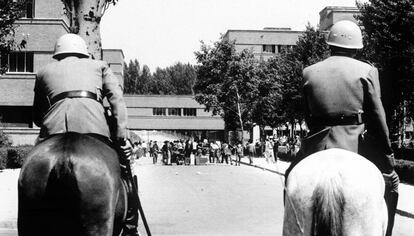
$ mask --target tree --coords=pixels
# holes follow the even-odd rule
[[[167,71],[170,75],[173,88],[174,92],[172,93],[179,95],[189,95],[193,94],[193,87],[195,83],[196,79],[196,71],[194,67],[190,64],[184,64],[179,62],[174,65],[166,68]]]
[[[275,122],[283,123],[286,122],[295,123],[295,120],[300,120],[304,119],[304,106],[302,98],[302,72],[304,68],[317,62],[321,61],[329,56],[328,44],[326,44],[324,34],[308,24],[305,31],[296,44],[292,49],[288,49],[277,55],[268,61],[266,66],[268,71],[274,84],[278,84],[280,86],[281,98],[279,98],[278,105],[274,106],[274,114],[269,114],[266,118],[268,126]]]
[[[13,23],[21,16],[25,2],[23,1],[4,0],[0,0],[0,52],[1,58],[8,54],[17,46],[14,40],[15,29],[17,26]],[[2,61],[0,68],[0,74],[3,74],[7,69],[6,63]],[[23,41],[21,46],[25,46],[24,45]]]
[[[251,51],[244,50],[238,54],[235,50],[234,42],[229,42],[221,38],[222,39],[214,43],[213,48],[201,42],[201,50],[195,53],[198,64],[197,69],[197,80],[194,89],[196,94],[195,98],[200,104],[204,104],[207,110],[211,110],[214,115],[219,115],[223,117],[226,125],[226,130],[233,130],[240,128],[242,132],[248,127],[252,125],[252,110],[259,94],[258,88],[261,72],[259,63],[254,57]]]
[[[153,75],[149,87],[149,92],[153,94],[166,94],[185,95],[189,95],[193,94],[193,86],[196,80],[196,71],[193,65],[189,64],[184,64],[179,62],[171,66],[162,69],[158,67],[156,71]]]
[[[148,94],[149,92],[149,86],[151,82],[152,78],[152,76],[149,67],[146,65],[144,65],[142,69],[142,72],[140,76],[140,81],[142,88],[140,90],[141,94]]]
[[[118,0],[62,0],[67,17],[68,16],[70,24],[70,32],[77,34],[84,38],[87,44],[89,52],[94,59],[102,59],[102,48],[100,30],[100,22],[105,12],[111,4],[114,5],[116,4]]]
[[[139,62],[135,59],[134,61],[130,60],[129,64],[124,63],[124,93],[129,94],[136,94],[137,92],[137,86],[140,74],[141,73],[140,68]]]
[[[378,67],[380,74],[380,79],[382,91],[382,98],[387,115],[388,121],[394,113],[398,116],[393,118],[394,124],[391,125],[392,133],[395,133],[399,129],[404,116],[409,115],[413,115],[414,111],[414,8],[414,0],[370,0],[369,2],[356,4],[362,13],[358,18],[364,27],[364,56]]]
[[[149,92],[152,94],[173,94],[172,80],[170,74],[165,69],[157,68],[152,77],[152,80],[150,85]]]

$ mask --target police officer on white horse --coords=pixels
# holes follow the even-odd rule
[[[120,149],[120,163],[126,163],[132,149],[130,143],[127,139],[127,111],[119,81],[114,75],[106,62],[102,61],[89,59],[86,43],[80,36],[73,34],[65,34],[57,40],[53,57],[56,61],[49,64],[38,72],[34,90],[35,94],[33,107],[34,123],[41,128],[38,140],[39,143],[54,134],[72,132],[90,134],[106,141],[111,138],[113,143]],[[137,192],[133,191],[133,181],[130,172],[126,170],[124,165],[122,169],[122,176],[127,184],[128,198],[128,210],[123,235],[138,235],[137,228],[138,219]],[[102,100],[106,96],[111,108],[113,122],[107,123]]]
[[[387,235],[391,235],[394,222],[394,217],[398,200],[398,189],[399,179],[394,169],[394,159],[389,138],[389,133],[386,121],[384,109],[381,100],[381,95],[377,69],[373,66],[353,58],[356,54],[357,50],[363,47],[361,30],[354,22],[344,20],[336,23],[331,28],[327,41],[332,55],[323,61],[310,66],[303,70],[303,93],[307,123],[311,134],[303,140],[301,149],[297,159],[293,161],[286,173],[286,178],[290,171],[300,160],[309,155],[322,150],[333,148],[340,148],[360,154],[375,164],[382,173],[386,184],[385,197],[388,210],[388,222]]]

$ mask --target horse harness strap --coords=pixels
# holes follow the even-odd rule
[[[94,93],[86,90],[72,90],[74,91],[69,91],[63,92],[57,95],[50,99],[50,105],[52,105],[59,101],[64,99],[67,98],[88,98],[96,101],[102,104],[102,102],[103,102],[101,97]]]
[[[349,125],[359,125],[364,123],[364,115],[362,111],[357,113],[349,115],[338,114],[334,114],[315,116],[310,115],[309,120],[311,125],[316,126],[328,126]]]

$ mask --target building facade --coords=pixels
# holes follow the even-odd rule
[[[294,47],[299,37],[304,32],[300,31],[294,31],[289,28],[265,28],[262,30],[228,30],[224,36],[223,39],[230,42],[234,42],[236,51],[239,52],[245,49],[251,50],[257,59],[266,60],[271,57],[284,50]]]
[[[193,138],[202,139],[207,138],[211,140],[222,140],[224,137],[224,120],[219,116],[212,116],[211,112],[206,111],[204,106],[195,101],[193,96],[189,95],[126,95],[124,96],[128,109],[128,123],[130,130],[137,131],[147,130],[148,131],[155,130],[175,133],[177,137]]]
[[[349,20],[358,23],[356,17],[356,16],[360,14],[359,9],[356,7],[331,6],[330,6],[327,6],[319,12],[320,18],[319,26],[319,30],[324,31],[329,31],[333,24],[334,24],[339,21],[344,20]]]

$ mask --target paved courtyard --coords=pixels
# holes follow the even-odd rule
[[[145,213],[153,235],[281,235],[283,218],[282,182],[283,178],[274,172],[283,172],[288,163],[279,162],[277,166],[265,162],[263,158],[255,158],[253,167],[242,163],[241,167],[222,164],[210,164],[203,166],[166,166],[159,164],[153,165],[151,158],[143,158],[134,164],[134,168],[139,178],[139,192]],[[0,173],[0,235],[17,235],[16,227],[17,211],[17,181],[19,170],[6,170]],[[414,230],[414,203],[411,199],[414,195],[414,187],[406,184],[400,184],[400,198],[393,236],[410,236]],[[145,236],[145,228],[141,225],[140,232]],[[248,160],[243,160],[246,164]]]

